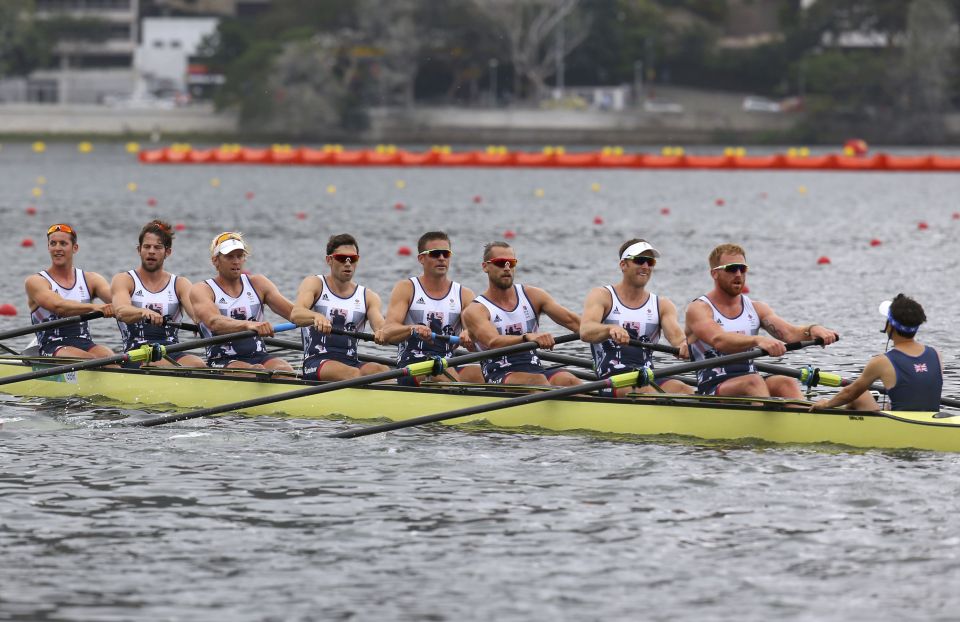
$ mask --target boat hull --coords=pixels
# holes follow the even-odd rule
[[[772,443],[803,444],[827,443],[867,448],[908,448],[960,452],[960,417],[937,418],[936,413],[830,411],[816,414],[773,399],[757,404],[755,400],[722,400],[714,398],[652,396],[623,399],[584,397],[561,398],[444,422],[451,425],[482,421],[498,428],[537,428],[559,432],[583,431],[606,434],[651,437],[666,435],[726,441],[756,439]],[[0,391],[14,395],[45,397],[82,397],[94,401],[105,398],[133,408],[166,409],[194,409],[282,393],[314,383],[295,380],[268,379],[268,374],[107,369],[75,372],[50,378],[0,386]],[[268,415],[310,419],[342,416],[357,420],[372,419],[399,420],[502,400],[518,394],[509,388],[452,387],[448,384],[430,388],[410,388],[388,384],[335,391],[237,411],[250,415]],[[16,362],[0,362],[0,378],[27,372],[31,367]]]

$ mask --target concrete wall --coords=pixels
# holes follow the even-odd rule
[[[0,134],[29,136],[59,134],[77,136],[120,136],[131,133],[144,134],[155,132],[167,133],[228,134],[235,132],[237,127],[236,117],[231,114],[215,113],[210,106],[192,106],[167,110],[161,109],[141,109],[88,105],[54,105],[2,104],[0,108]]]

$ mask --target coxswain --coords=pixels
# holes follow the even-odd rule
[[[592,289],[588,294],[581,319],[580,334],[583,341],[590,343],[597,375],[600,379],[646,367],[653,368],[652,350],[630,344],[631,340],[654,344],[658,343],[662,332],[670,344],[677,348],[679,358],[688,358],[688,348],[683,330],[679,324],[677,310],[673,302],[646,289],[661,253],[645,240],[636,238],[624,243],[618,250],[619,265],[622,276],[620,283]],[[694,391],[691,387],[677,379],[668,379],[658,384],[664,392],[689,394]],[[648,393],[658,391],[652,385],[637,388],[627,387],[612,390],[612,394],[619,397],[634,392]],[[611,389],[605,389],[605,394],[611,394]]]
[[[744,249],[737,244],[722,244],[713,249],[708,258],[711,276],[714,282],[713,290],[689,303],[686,311],[685,328],[690,346],[691,359],[698,361],[760,347],[771,356],[782,356],[786,351],[785,343],[821,338],[825,346],[834,342],[840,337],[835,331],[816,324],[794,325],[779,317],[769,305],[749,298],[743,291],[748,270]],[[799,399],[803,397],[799,384],[793,378],[777,375],[761,377],[751,361],[704,369],[698,372],[698,393],[706,395],[772,397]],[[764,329],[770,336],[760,336],[759,328]]]
[[[104,277],[97,273],[84,271],[73,266],[74,255],[79,251],[77,232],[72,226],[64,223],[51,225],[47,232],[47,249],[51,259],[50,267],[28,277],[25,282],[25,286],[32,323],[41,327],[36,333],[40,355],[80,358],[102,358],[114,355],[111,349],[92,341],[87,321],[82,321],[48,330],[42,330],[42,324],[49,321],[99,311],[106,317],[114,316],[110,286]],[[100,299],[103,303],[94,303],[93,299]]]
[[[184,316],[193,317],[193,309],[189,295],[192,284],[186,278],[170,273],[164,269],[165,260],[171,255],[174,232],[170,224],[160,220],[152,220],[143,227],[139,233],[137,249],[141,262],[138,268],[115,275],[111,282],[114,309],[123,342],[123,351],[128,352],[146,344],[171,345],[179,343],[178,334],[180,324]],[[185,352],[175,352],[168,355],[152,364],[164,366],[204,367],[205,363],[199,356]],[[139,367],[140,363],[128,362],[123,367]]]
[[[342,380],[387,371],[387,367],[380,363],[360,361],[357,347],[358,337],[333,332],[333,330],[356,333],[364,331],[368,321],[374,331],[382,330],[385,321],[381,309],[381,297],[375,292],[353,281],[360,259],[358,242],[351,234],[332,235],[327,242],[325,259],[329,269],[328,275],[318,274],[306,277],[300,284],[290,319],[301,328],[304,349],[303,374],[305,378],[329,381]]]
[[[488,287],[463,311],[462,320],[479,350],[487,350],[534,341],[541,349],[551,349],[555,344],[554,336],[547,332],[540,332],[539,317],[542,312],[558,324],[574,332],[579,331],[580,319],[578,314],[561,305],[543,289],[513,282],[518,261],[514,250],[507,242],[497,241],[486,244],[481,265],[488,278]],[[483,361],[481,368],[486,382],[496,384],[549,385],[567,386],[580,384],[580,380],[567,371],[558,369],[545,370],[533,350]]]
[[[892,300],[881,303],[880,312],[885,319],[884,333],[893,344],[893,348],[870,359],[860,376],[832,397],[819,400],[810,409],[817,410],[846,406],[855,410],[875,410],[880,409],[869,391],[871,384],[878,380],[882,383],[891,401],[891,411],[939,412],[943,381],[942,361],[936,349],[919,343],[915,338],[921,324],[927,321],[924,311],[919,303],[901,293]]]
[[[453,254],[452,245],[448,235],[441,231],[428,231],[419,238],[417,259],[422,268],[422,274],[396,282],[391,294],[384,327],[377,335],[379,343],[399,344],[397,362],[398,368],[436,357],[448,357],[454,355],[458,344],[469,349],[473,346],[469,333],[462,328],[461,315],[465,306],[472,302],[475,296],[472,290],[450,279],[449,270]],[[443,375],[426,377],[412,376],[399,378],[398,383],[414,386],[425,380],[482,383],[483,377],[478,364],[446,369]],[[442,337],[457,337],[453,341]]]
[[[264,319],[264,305],[284,319],[289,319],[293,305],[268,278],[262,275],[246,275],[243,270],[250,251],[241,233],[225,231],[214,238],[210,246],[211,261],[217,272],[215,277],[193,284],[190,291],[190,299],[204,337],[250,330],[256,331],[256,335],[206,347],[207,364],[211,367],[224,368],[251,368],[293,372],[292,366],[282,358],[267,352],[263,337],[274,336],[273,326]]]

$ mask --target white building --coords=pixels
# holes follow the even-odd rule
[[[195,54],[204,38],[215,33],[219,20],[215,18],[159,17],[142,19],[142,41],[136,51],[134,63],[141,82],[138,86],[137,92],[163,95],[187,94],[188,90],[188,77],[189,57]]]

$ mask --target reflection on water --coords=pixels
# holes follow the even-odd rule
[[[950,619],[955,616],[958,538],[950,520],[958,511],[958,457],[947,453],[862,451],[830,446],[803,447],[497,431],[476,425],[468,432],[429,427],[344,442],[326,437],[351,422],[227,417],[148,429],[120,428],[116,420],[144,413],[76,400],[29,400],[0,396],[0,619],[661,619]],[[0,320],[0,331],[23,324],[22,279],[47,264],[44,249],[16,246],[21,237],[40,239],[48,222],[69,221],[80,229],[79,266],[108,275],[134,266],[136,233],[155,214],[186,225],[177,237],[169,267],[195,281],[212,275],[206,251],[210,236],[224,229],[242,229],[255,248],[251,263],[291,296],[303,275],[322,270],[323,243],[330,234],[349,230],[361,239],[360,280],[386,297],[394,282],[415,272],[416,260],[395,253],[427,229],[446,228],[454,238],[453,274],[474,289],[482,289],[478,258],[483,243],[514,229],[522,281],[545,287],[565,304],[578,309],[589,287],[617,280],[616,249],[623,240],[639,234],[663,252],[652,287],[681,306],[710,287],[705,256],[720,241],[740,241],[751,256],[750,294],[773,305],[786,319],[830,325],[844,336],[836,346],[790,354],[783,364],[811,364],[852,376],[883,346],[876,304],[902,290],[923,302],[930,320],[920,337],[942,351],[948,395],[958,393],[951,319],[957,300],[953,178],[947,175],[608,171],[331,169],[232,167],[141,167],[108,145],[81,159],[65,145],[38,156],[14,145],[0,152],[0,194],[8,243],[1,246],[0,302],[16,303],[22,315]],[[48,178],[35,219],[22,212],[38,175]],[[116,346],[117,330],[106,319],[92,324],[98,337]]]

